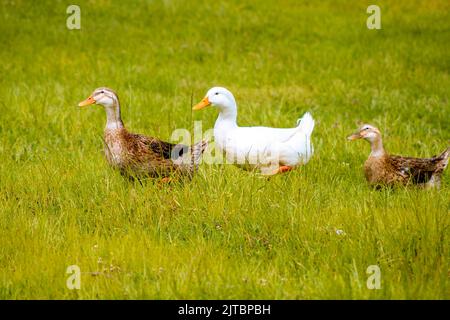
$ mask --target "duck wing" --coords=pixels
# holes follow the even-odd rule
[[[130,134],[131,138],[130,141],[134,141],[136,145],[136,149],[141,149],[154,154],[156,157],[167,160],[169,159],[174,160],[184,156],[189,150],[189,148],[187,145],[170,143],[159,139],[138,134]]]
[[[444,159],[440,156],[429,158],[418,158],[398,156],[389,156],[389,161],[395,170],[399,173],[406,178],[410,178],[413,182],[418,183],[425,183],[429,181],[432,175],[443,170],[441,164]]]

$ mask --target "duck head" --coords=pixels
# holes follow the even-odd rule
[[[81,107],[95,104],[104,106],[106,113],[107,117],[107,121],[106,128],[113,129],[122,128],[123,126],[120,113],[120,105],[118,97],[116,93],[111,89],[105,87],[101,87],[94,90],[92,94],[86,99],[77,105]]]
[[[78,106],[82,107],[94,104],[101,105],[105,107],[105,108],[109,108],[118,105],[118,101],[119,101],[116,93],[111,89],[105,87],[102,87],[95,89],[91,95],[85,100],[79,103]]]
[[[358,130],[358,131],[351,135],[346,138],[349,140],[365,139],[371,143],[381,139],[381,133],[378,128],[368,124],[363,124]]]
[[[371,146],[371,156],[378,157],[384,156],[385,152],[382,141],[381,133],[377,127],[367,124],[361,126],[357,132],[347,137],[348,140],[352,140],[363,139],[369,142]]]
[[[233,95],[230,91],[225,88],[221,87],[214,87],[209,89],[205,97],[198,104],[193,107],[193,110],[199,110],[211,105],[212,106],[217,107],[220,111],[236,113],[237,107],[235,99]]]

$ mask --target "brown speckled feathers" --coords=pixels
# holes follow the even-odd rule
[[[174,144],[152,137],[145,136],[140,134],[130,133],[124,128],[113,130],[105,130],[105,154],[108,161],[111,165],[119,168],[121,172],[139,176],[143,175],[153,177],[165,177],[174,173],[191,175],[198,166],[201,154],[206,149],[207,143],[203,141],[194,145],[192,148],[188,146],[180,144]],[[198,148],[199,152],[195,152]]]
[[[79,103],[80,107],[96,104],[101,105],[105,108],[107,119],[104,135],[105,151],[105,155],[108,162],[111,166],[120,170],[122,174],[132,177],[139,177],[143,176],[156,177],[167,177],[173,174],[183,175],[191,177],[198,166],[202,155],[207,146],[207,141],[202,141],[190,147],[185,145],[168,143],[157,138],[131,133],[126,130],[121,118],[120,105],[117,94],[111,89],[105,87],[101,87],[96,89],[87,99]]]
[[[365,163],[365,174],[368,181],[372,184],[390,184],[395,183],[406,184],[410,183],[417,184],[438,184],[440,181],[440,176],[448,163],[450,148],[437,156],[430,158],[418,158],[398,156],[385,154],[383,157],[374,157],[370,156]]]
[[[439,155],[429,158],[418,158],[389,155],[384,149],[381,136],[381,132],[376,127],[366,124],[359,128],[357,132],[348,137],[349,140],[365,139],[371,144],[371,152],[364,165],[365,175],[368,182],[373,185],[416,184],[428,187],[439,187],[442,173],[447,166],[449,161],[450,147]]]

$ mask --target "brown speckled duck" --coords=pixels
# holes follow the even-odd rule
[[[381,185],[391,185],[400,184],[405,185],[411,183],[427,187],[440,187],[440,178],[449,161],[450,147],[439,155],[431,158],[418,158],[389,155],[384,149],[380,131],[372,125],[365,124],[355,133],[348,137],[349,140],[364,139],[370,143],[371,147],[371,152],[364,165],[365,175],[368,182],[372,185],[380,186]]]
[[[202,141],[190,147],[185,145],[169,143],[156,138],[128,132],[124,126],[121,117],[119,100],[117,94],[112,90],[106,87],[102,87],[94,90],[91,96],[79,103],[79,107],[96,104],[104,106],[107,116],[107,120],[104,135],[104,141],[105,145],[104,150],[107,161],[113,167],[119,169],[122,174],[131,177],[159,177],[167,179],[174,174],[184,176],[192,177],[193,172],[197,169],[202,154],[207,146],[207,141]]]

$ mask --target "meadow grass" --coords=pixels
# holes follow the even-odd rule
[[[2,1],[0,32],[0,298],[7,299],[405,299],[448,299],[450,181],[449,172],[444,173],[441,190],[409,188],[374,190],[367,186],[361,169],[370,149],[363,141],[348,143],[345,138],[361,120],[381,127],[386,148],[392,153],[424,157],[439,153],[449,145],[450,4],[446,1],[376,1],[382,12],[382,30],[366,29],[367,7],[374,1],[140,1],[76,1],[81,9],[81,30],[66,29],[66,1],[19,1]],[[270,179],[229,165],[202,165],[193,181],[164,187],[150,181],[143,184],[129,182],[107,166],[102,153],[105,115],[100,106],[81,109],[76,106],[99,85],[114,88],[121,98],[123,119],[129,130],[168,139],[176,128],[193,128],[193,120],[202,120],[203,130],[213,127],[217,114],[212,108],[192,114],[191,107],[214,85],[225,86],[234,93],[239,106],[239,124],[291,127],[306,110],[317,120],[313,138],[316,154],[305,167]],[[82,270],[81,290],[68,290],[66,267],[77,264]],[[366,285],[368,265],[378,265],[381,270],[381,290],[369,290]]]

